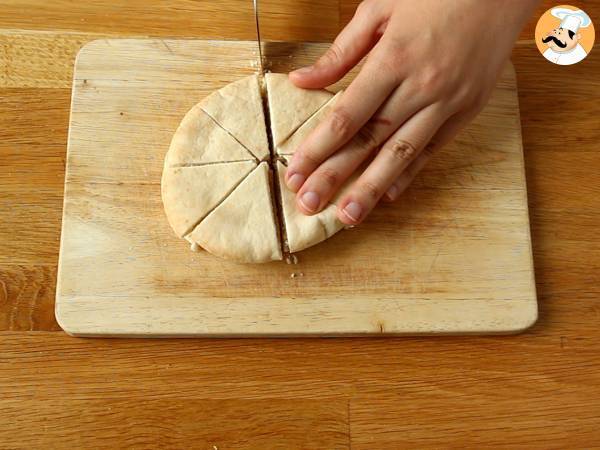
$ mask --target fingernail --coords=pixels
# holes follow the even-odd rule
[[[303,184],[306,178],[302,175],[298,173],[294,173],[288,178],[287,183],[286,183],[289,189],[294,192],[297,192]]]
[[[307,192],[302,195],[301,200],[302,205],[310,212],[315,212],[318,208],[320,203],[320,199],[318,195],[314,192]]]
[[[354,202],[349,202],[351,203],[347,204],[343,211],[352,221],[357,222],[359,221],[362,213],[362,208],[358,203]]]
[[[394,201],[397,197],[398,193],[398,189],[397,188],[395,185],[392,185],[388,190],[386,193],[386,197],[391,201]]]
[[[292,72],[300,75],[304,75],[309,73],[313,70],[313,66],[307,66],[295,70]]]

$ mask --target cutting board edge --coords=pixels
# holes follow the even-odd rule
[[[532,327],[538,320],[538,304],[534,291],[531,296],[520,299],[492,300],[451,300],[379,299],[320,299],[326,309],[341,312],[341,317],[324,320],[319,307],[312,307],[310,302],[292,298],[216,299],[230,302],[220,311],[227,311],[231,316],[212,326],[220,331],[198,329],[203,323],[201,315],[192,316],[197,310],[208,311],[214,299],[168,298],[152,300],[188,302],[188,325],[176,322],[182,331],[168,330],[172,323],[160,324],[166,319],[154,317],[155,308],[144,308],[147,297],[102,299],[96,302],[92,312],[77,304],[89,304],[95,297],[57,297],[56,318],[62,329],[70,335],[80,337],[196,337],[247,338],[270,337],[337,337],[429,335],[500,334],[518,334]],[[256,305],[264,302],[264,310],[275,311],[268,321],[261,322],[261,313],[249,314],[242,305],[237,311],[230,305],[238,302]],[[304,309],[304,314],[300,311],[292,311],[287,314],[277,315],[278,310],[271,307],[275,304],[281,306],[285,301],[293,308]],[[438,314],[455,316],[445,322],[433,314],[428,321],[418,319],[436,309]],[[468,318],[478,306],[493,314]],[[404,313],[398,316],[395,323],[389,320],[389,310],[401,309]],[[179,303],[172,311],[179,318],[183,312]],[[139,308],[122,307],[126,299],[128,304],[139,302]],[[111,318],[111,314],[127,318],[127,322],[119,326],[119,317]],[[232,326],[236,327],[239,331],[223,331]],[[98,309],[97,304],[102,304],[107,310]],[[453,311],[449,311],[448,305],[457,306]],[[161,307],[159,311],[163,314],[167,308]],[[217,314],[212,310],[206,315]],[[345,306],[336,308],[335,303]],[[89,319],[97,316],[99,320]],[[204,301],[206,308],[201,308]],[[121,327],[128,327],[127,332]]]

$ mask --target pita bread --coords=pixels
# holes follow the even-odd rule
[[[181,237],[190,232],[193,227],[221,202],[251,171],[257,164],[253,161],[245,161],[222,164],[175,168],[165,167],[163,171],[161,186],[162,200],[169,223],[177,235]]]
[[[284,179],[286,168],[282,162],[277,161],[277,169],[281,194],[281,201],[287,238],[287,242],[290,252],[298,252],[319,243],[330,237],[344,227],[344,224],[337,219],[336,212],[337,207],[333,204],[328,205],[324,210],[315,215],[309,216],[305,215],[297,209],[295,200],[296,194],[287,189]]]
[[[266,80],[271,129],[274,147],[278,146],[282,143],[290,136],[312,115],[329,100],[333,97],[332,93],[328,91],[320,89],[309,90],[296,87],[289,79],[287,74],[273,73],[267,73],[265,76]]]
[[[166,165],[169,167],[190,164],[200,164],[232,161],[253,160],[254,156],[222,128],[209,116],[203,111],[200,105],[196,105],[186,114],[173,136],[167,156]]]
[[[212,254],[225,258],[244,263],[256,263],[282,259],[274,210],[271,198],[270,181],[268,163],[263,162],[215,209],[194,229],[190,236],[192,241],[196,242]]]
[[[334,96],[314,114],[295,131],[289,138],[279,145],[275,146],[276,150],[279,155],[292,155],[303,140],[312,132],[332,109],[339,99],[342,92],[341,90]]]
[[[250,76],[229,85],[210,95],[188,112],[175,133],[165,160],[161,189],[166,215],[175,233],[189,241],[196,249],[200,246],[218,256],[240,262],[255,263],[282,259],[282,250],[273,196],[270,161],[258,161],[271,159],[258,76]],[[266,74],[272,131],[278,158],[277,167],[280,198],[276,200],[281,211],[287,233],[287,245],[290,252],[298,252],[327,239],[345,226],[337,218],[337,203],[347,187],[357,176],[352,177],[323,211],[313,216],[305,216],[296,208],[296,195],[287,189],[284,182],[287,158],[292,156],[296,148],[332,109],[340,97],[324,90],[313,91],[296,88],[284,74]]]
[[[268,159],[270,155],[258,75],[252,75],[230,84],[211,94],[200,103],[201,108],[223,128],[245,147],[257,158],[262,161]]]

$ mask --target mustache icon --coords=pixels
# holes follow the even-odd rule
[[[551,41],[553,41],[557,46],[561,48],[564,48],[568,45],[557,38],[554,36],[547,36],[547,37],[542,39],[543,44],[544,43],[547,43]]]

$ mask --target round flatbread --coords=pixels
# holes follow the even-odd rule
[[[187,113],[175,133],[165,160],[161,188],[165,211],[170,224],[177,235],[217,256],[238,262],[249,263],[266,262],[283,259],[283,250],[296,253],[325,240],[344,227],[337,219],[335,202],[338,197],[319,214],[306,216],[296,209],[295,194],[288,190],[283,181],[287,159],[303,139],[313,130],[332,108],[339,97],[325,90],[304,90],[293,85],[285,74],[266,74],[266,102],[262,101],[259,76],[254,75],[234,82],[208,96]],[[269,150],[265,117],[264,104],[268,104],[273,152]]]

